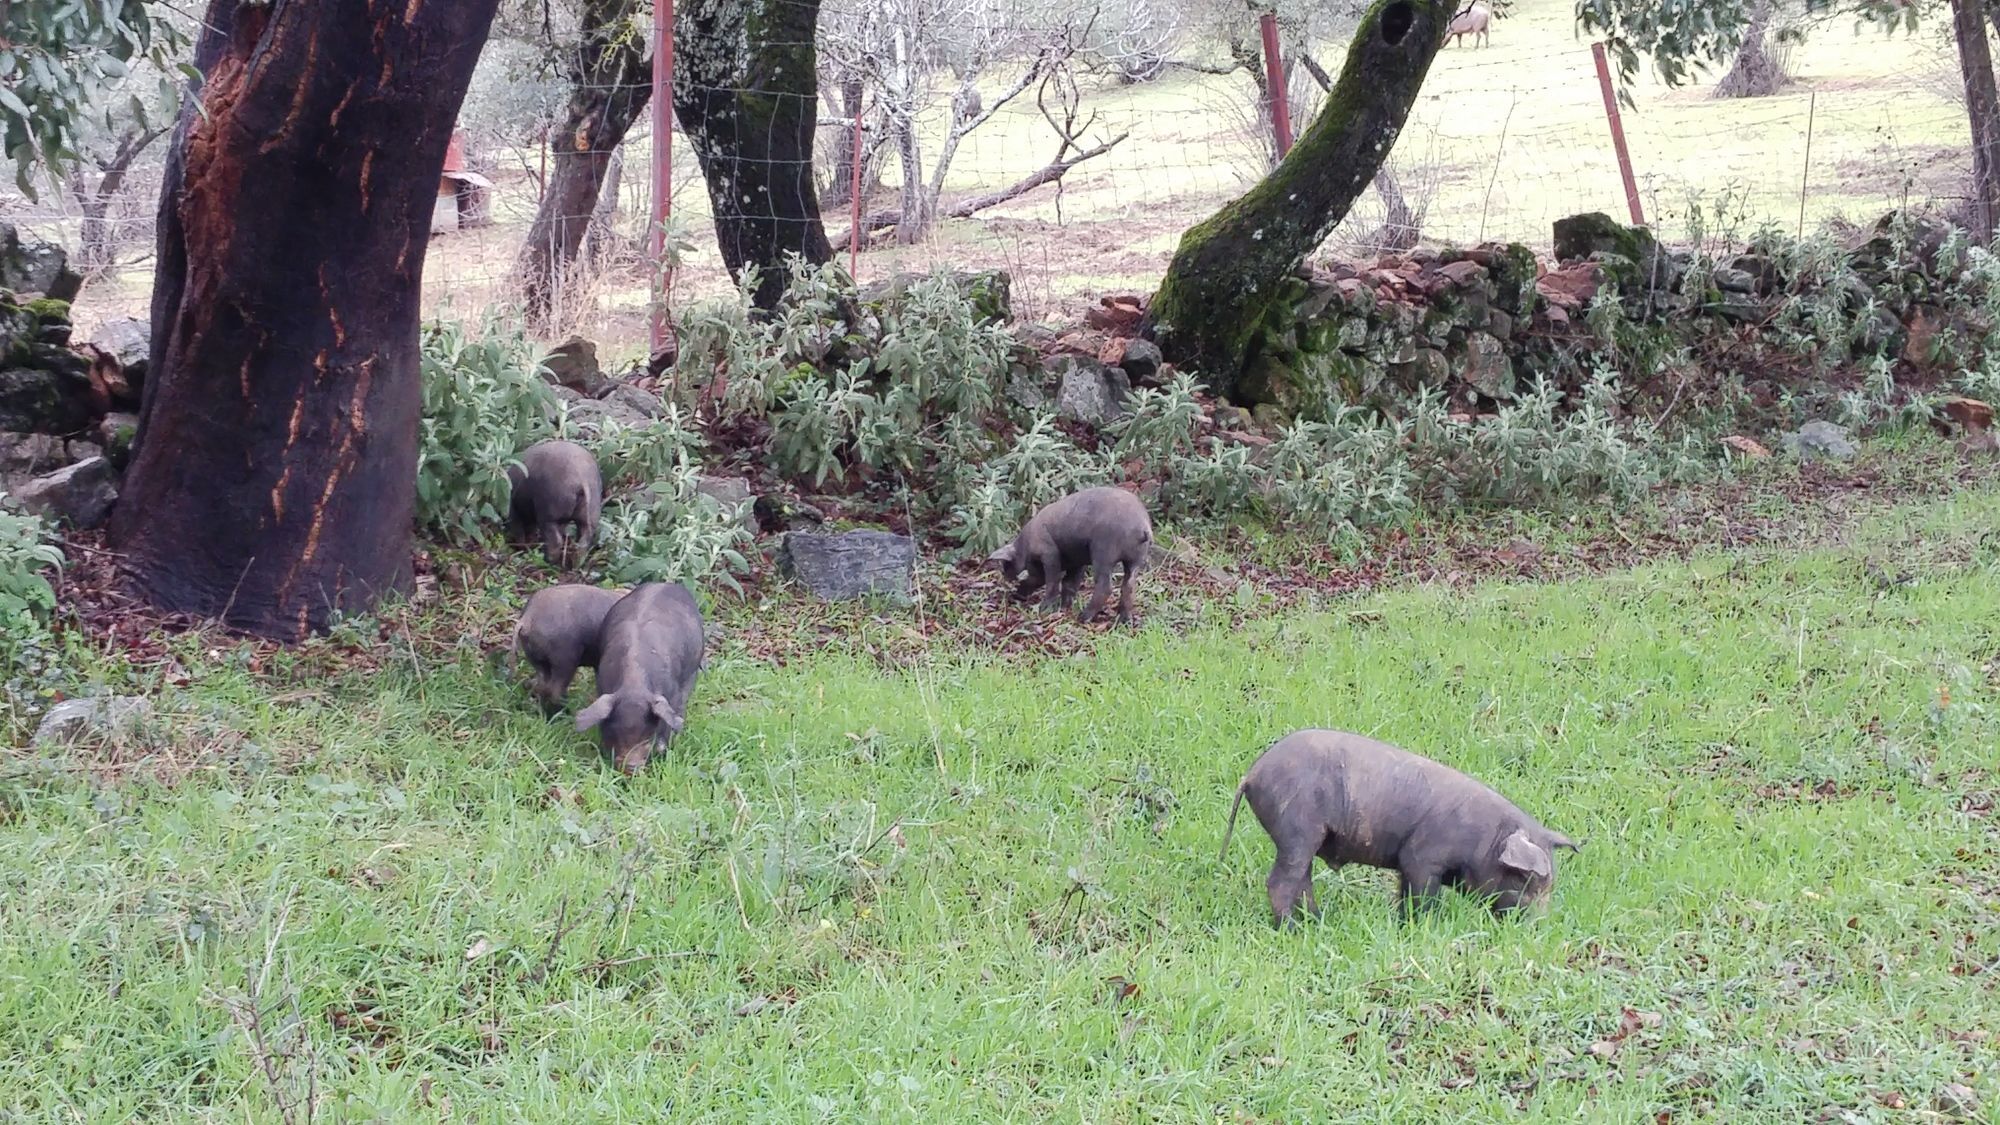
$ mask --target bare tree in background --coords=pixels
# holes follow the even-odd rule
[[[865,229],[895,228],[897,240],[907,245],[926,237],[939,217],[962,217],[1012,199],[1061,178],[1074,166],[1102,155],[1126,138],[1122,135],[1092,144],[1085,142],[1095,118],[1079,119],[1073,98],[1045,96],[1079,50],[1089,25],[1057,20],[1039,33],[1026,33],[1003,17],[1014,10],[997,8],[990,0],[880,0],[851,12],[840,23],[821,27],[826,51],[841,71],[859,76],[876,95],[885,145],[893,146],[901,169],[901,196],[898,209],[863,216]],[[1043,115],[1057,137],[1057,151],[1047,164],[1005,188],[959,201],[941,211],[942,192],[953,161],[964,139],[1030,90],[1037,88]],[[950,95],[948,124],[927,172],[919,123],[938,103],[939,76],[948,69],[958,80]],[[979,80],[994,71],[1013,74],[1006,87],[989,97],[981,95]]]

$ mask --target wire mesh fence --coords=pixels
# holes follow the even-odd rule
[[[813,189],[831,249],[866,282],[905,270],[1006,269],[1019,316],[1060,318],[1103,293],[1151,289],[1183,232],[1264,174],[1276,155],[1254,19],[1238,11],[1218,36],[1213,24],[1149,28],[1143,0],[1106,14],[965,0],[845,0],[817,5],[818,100],[810,112]],[[1648,222],[1671,241],[1745,235],[1764,225],[1796,233],[1840,217],[1867,223],[1893,207],[1957,205],[1970,175],[1969,134],[1946,31],[1897,36],[1822,26],[1785,52],[1794,80],[1763,98],[1716,98],[1713,81],[1672,90],[1642,79],[1623,115],[1634,181]],[[1385,169],[1322,249],[1326,255],[1363,259],[1410,245],[1518,241],[1547,250],[1555,219],[1593,209],[1624,218],[1625,196],[1590,49],[1563,0],[1524,0],[1491,24],[1487,41],[1459,40],[1441,52]],[[523,250],[539,213],[583,231],[575,261],[553,278],[540,335],[580,333],[614,349],[643,349],[662,274],[649,242],[656,138],[643,108],[616,146],[592,147],[591,107],[634,93],[632,81],[591,86],[574,51],[517,71],[489,65],[466,99],[464,168],[490,185],[480,218],[433,235],[426,270],[426,304],[462,315],[523,304]],[[0,217],[85,251],[96,271],[78,308],[81,325],[147,310],[153,218],[166,140],[156,139],[126,164],[104,193],[104,160],[62,192],[0,198]],[[715,196],[749,220],[782,221],[786,209],[753,192],[711,191],[683,119],[671,139],[668,310],[728,292],[731,282],[717,243]],[[1316,73],[1338,75],[1344,44],[1306,29],[1286,41],[1287,99],[1295,132],[1312,129],[1325,95]],[[770,85],[746,70],[715,88],[748,112],[770,98]],[[603,188],[573,198],[559,191],[567,163],[591,164]],[[620,47],[650,60],[650,8],[642,6]],[[764,136],[747,158],[775,160],[784,139]]]

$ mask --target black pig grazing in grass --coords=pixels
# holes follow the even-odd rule
[[[1073,603],[1086,564],[1094,571],[1095,589],[1079,620],[1089,622],[1100,614],[1110,596],[1113,567],[1123,566],[1123,580],[1117,617],[1122,623],[1132,621],[1135,576],[1145,566],[1153,539],[1150,518],[1143,504],[1135,495],[1115,487],[1093,487],[1060,499],[1033,515],[1013,541],[987,558],[1009,581],[1025,576],[1014,593],[1024,599],[1039,588],[1045,591],[1044,610],[1055,610]]]
[[[599,631],[598,698],[576,717],[576,729],[580,732],[599,726],[602,743],[619,769],[631,776],[644,767],[654,748],[664,746],[683,729],[685,709],[702,663],[704,646],[703,621],[693,597],[683,586],[667,583],[642,584],[610,608]]]
[[[584,447],[560,439],[536,443],[520,455],[520,466],[510,468],[509,536],[516,540],[525,539],[532,529],[543,539],[545,558],[556,567],[566,566],[565,525],[574,525],[574,541],[579,562],[595,540],[602,500],[602,476],[595,457]]]
[[[596,667],[600,657],[599,635],[605,616],[614,604],[626,595],[626,590],[565,583],[540,590],[528,599],[514,634],[514,648],[518,657],[526,660],[536,675],[530,691],[546,712],[552,714],[562,706],[578,668]]]
[[[1544,902],[1554,885],[1554,849],[1577,847],[1566,836],[1545,827],[1490,788],[1449,767],[1382,742],[1340,731],[1307,729],[1283,737],[1260,756],[1239,784],[1225,834],[1224,857],[1239,807],[1245,798],[1276,847],[1276,859],[1266,881],[1275,924],[1289,921],[1301,896],[1313,914],[1319,913],[1311,884],[1312,862],[1316,855],[1334,868],[1350,863],[1393,869],[1400,874],[1400,904],[1405,910],[1432,902],[1447,885],[1489,899],[1496,914]]]

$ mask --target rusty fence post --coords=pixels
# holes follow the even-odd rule
[[[651,349],[656,356],[667,344],[669,269],[667,261],[666,224],[671,212],[672,165],[673,4],[673,0],[655,0],[652,85],[653,164],[652,173],[651,254],[655,271],[655,290],[650,317]]]
[[[1285,74],[1275,13],[1267,11],[1260,18],[1260,25],[1272,124],[1277,155],[1280,160],[1289,152],[1293,142],[1288,102],[1288,84]]]
[[[1634,226],[1644,226],[1644,219],[1604,46],[1601,41],[1591,45],[1607,118],[1622,179],[1631,221]]]

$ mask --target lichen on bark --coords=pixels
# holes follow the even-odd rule
[[[1213,391],[1229,396],[1265,334],[1288,320],[1286,281],[1347,213],[1387,158],[1411,109],[1455,9],[1448,0],[1378,0],[1357,29],[1339,78],[1316,118],[1277,167],[1242,196],[1185,233],[1151,305],[1148,326],[1169,359],[1202,375]]]

